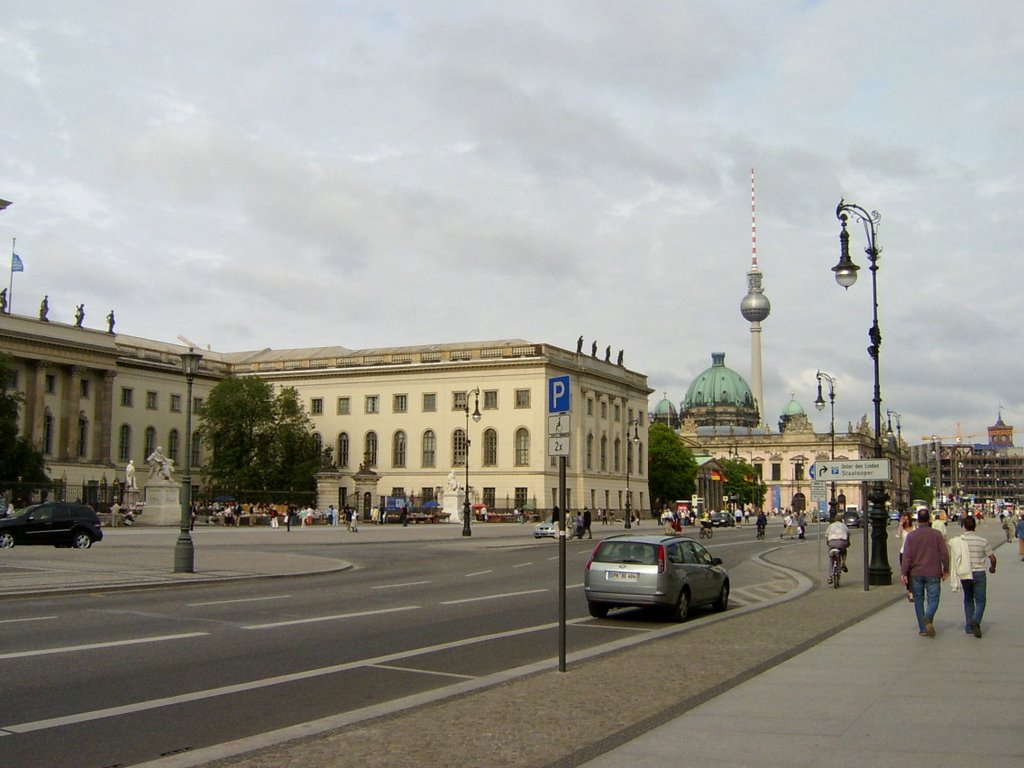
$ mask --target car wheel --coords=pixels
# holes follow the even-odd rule
[[[714,609],[719,612],[723,612],[727,610],[730,591],[730,587],[727,581],[723,586],[719,596],[713,604]]]
[[[598,602],[588,601],[588,606],[590,615],[595,618],[605,618],[610,608],[606,605]]]
[[[669,613],[670,620],[676,622],[684,622],[688,617],[690,602],[690,596],[688,590],[684,587],[681,591],[676,603],[671,609]]]
[[[13,535],[9,532],[2,532],[0,535],[0,548],[12,548],[14,545],[14,539]]]
[[[90,548],[92,543],[92,540],[88,533],[82,532],[76,532],[72,539],[72,547],[77,549]]]

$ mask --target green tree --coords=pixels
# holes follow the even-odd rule
[[[284,388],[275,397],[273,386],[264,380],[248,377],[222,380],[208,395],[201,414],[200,434],[208,450],[209,459],[203,469],[213,489],[220,491],[296,490],[308,491],[315,487],[314,475],[319,463],[312,432],[312,424],[302,408],[295,388]]]
[[[726,479],[723,490],[728,497],[741,505],[748,504],[753,504],[755,508],[762,508],[766,488],[758,480],[754,467],[741,458],[718,460]]]
[[[927,467],[920,465],[915,465],[911,464],[909,470],[910,496],[911,500],[924,500],[929,506],[933,506],[934,492],[934,488],[926,482],[929,475]]]
[[[0,353],[0,482],[16,482],[41,483],[49,480],[45,470],[45,463],[42,454],[34,448],[26,437],[18,435],[18,418],[23,398],[22,394],[12,387],[13,375],[8,357]]]
[[[694,493],[696,486],[697,463],[693,453],[669,426],[659,423],[653,423],[649,430],[648,467],[648,479],[650,495],[655,505],[665,505],[679,499],[689,499]]]

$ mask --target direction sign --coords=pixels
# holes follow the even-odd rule
[[[571,432],[571,418],[569,414],[565,413],[548,416],[548,435],[555,436],[568,436]]]
[[[569,375],[561,375],[563,376],[552,377],[548,379],[548,414],[565,413],[570,411],[570,379]]]
[[[827,483],[824,481],[813,480],[811,484],[811,500],[818,502],[828,500]]]
[[[570,440],[568,436],[548,436],[548,456],[562,456],[569,457],[569,452]]]
[[[890,464],[888,459],[865,459],[861,460],[851,460],[819,461],[812,465],[810,473],[812,479],[822,481],[842,480],[865,481],[890,479]]]

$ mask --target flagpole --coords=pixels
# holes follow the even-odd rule
[[[12,237],[12,252],[10,270],[10,278],[8,294],[7,310],[7,314],[12,314],[13,288],[14,261],[15,251],[16,237]]]

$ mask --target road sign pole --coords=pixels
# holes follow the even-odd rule
[[[566,672],[566,547],[566,523],[567,519],[566,502],[566,456],[559,456],[559,598],[559,672]]]

